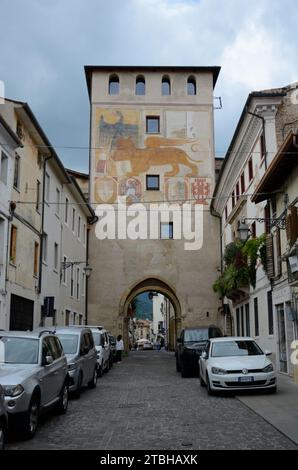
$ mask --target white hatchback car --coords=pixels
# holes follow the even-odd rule
[[[257,389],[266,389],[272,393],[276,392],[276,374],[272,363],[268,357],[271,353],[269,351],[263,352],[253,338],[249,337],[224,337],[220,338],[214,338],[209,340],[199,360],[200,374],[200,382],[202,386],[207,386],[208,393],[212,394],[217,391],[225,391],[229,390],[233,391]]]

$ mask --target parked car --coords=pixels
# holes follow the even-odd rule
[[[8,417],[6,408],[4,390],[0,384],[0,450],[4,450],[6,434],[8,426]]]
[[[110,344],[108,334],[106,330],[101,326],[90,326],[92,325],[78,326],[76,324],[75,328],[88,328],[91,330],[97,354],[97,373],[100,378],[104,372],[108,372],[111,367],[110,355],[111,353],[110,348]]]
[[[148,340],[149,341],[144,342],[143,345],[143,350],[153,350],[153,344],[152,342]]]
[[[0,382],[4,390],[6,404],[10,423],[23,433],[25,437],[32,438],[37,430],[40,414],[55,406],[56,410],[60,413],[66,413],[68,404],[68,374],[67,361],[59,339],[53,334],[45,331],[35,332],[1,331],[0,336]]]
[[[109,334],[108,335],[110,347],[110,358],[111,368],[113,364],[115,361],[116,363],[116,339],[113,335]]]
[[[92,333],[90,328],[84,327],[68,326],[70,327],[57,327],[55,331],[57,336],[60,340],[67,359],[68,367],[68,371],[70,379],[69,384],[69,390],[75,398],[80,398],[82,387],[95,388],[97,384],[97,353],[95,347]]]
[[[199,360],[200,366],[200,382],[202,386],[207,386],[208,393],[212,394],[217,391],[260,390],[267,390],[274,394],[277,386],[276,379],[276,374],[272,363],[268,357],[272,353],[268,351],[264,352],[252,337],[226,337],[224,338],[215,338],[208,341],[206,347]]]
[[[181,373],[182,377],[186,377],[192,374],[198,375],[199,371],[198,360],[207,343],[208,339],[216,337],[222,337],[223,335],[220,329],[217,326],[211,325],[207,326],[190,328],[183,329],[180,336],[177,340],[177,347],[175,352],[176,360],[176,370]]]

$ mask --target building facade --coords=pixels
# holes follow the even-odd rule
[[[133,239],[127,239],[126,234],[98,240],[98,223],[90,233],[90,258],[93,269],[89,292],[89,310],[91,322],[102,323],[116,334],[122,333],[127,340],[127,310],[132,299],[141,292],[154,291],[168,296],[174,306],[177,331],[184,326],[219,322],[219,300],[211,289],[218,267],[219,251],[218,242],[219,224],[218,219],[210,214],[210,197],[213,191],[215,172],[213,121],[213,91],[219,71],[219,67],[109,67],[87,66],[85,69],[91,109],[90,134],[90,201],[100,216],[103,205],[107,204],[115,209],[119,196],[126,201],[125,208],[141,203],[147,213],[150,203],[171,203],[176,205],[168,220],[164,223],[157,212],[155,239],[148,237],[143,218],[139,226],[141,233]],[[185,201],[198,208],[199,222],[196,232],[200,239],[196,249],[185,249],[185,240],[174,237],[179,224],[173,219]]]
[[[275,221],[283,214],[287,214],[289,207],[294,205],[297,194],[297,184],[294,176],[289,176],[289,194],[289,199],[285,198],[286,191],[281,191],[278,182],[271,187],[271,194],[265,192],[263,184],[275,163],[277,152],[284,144],[289,131],[293,128],[293,121],[298,120],[297,105],[291,101],[291,96],[297,85],[274,89],[252,92],[248,97],[224,161],[215,190],[212,209],[218,213],[221,219],[222,274],[216,287],[221,294],[226,321],[225,328],[226,332],[242,336],[247,335],[253,336],[263,348],[273,352],[273,359],[279,371],[292,374],[293,370],[289,364],[290,348],[287,353],[287,365],[283,365],[279,355],[285,347],[283,328],[288,331],[289,344],[295,336],[295,326],[292,320],[287,324],[284,316],[278,313],[280,303],[289,302],[289,298],[280,300],[280,293],[288,283],[286,265],[283,261],[282,254],[285,250],[285,226]],[[258,247],[258,253],[252,279],[241,280],[239,274],[244,264],[231,262],[232,251],[239,253],[240,244],[246,245],[246,250],[253,247]],[[247,252],[241,262],[250,266],[252,252]],[[242,237],[243,229],[249,237]],[[226,274],[230,274],[229,285]],[[285,321],[281,325],[280,315]]]

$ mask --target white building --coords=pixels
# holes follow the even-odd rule
[[[279,148],[283,143],[288,131],[287,122],[298,120],[298,109],[294,110],[289,98],[294,87],[287,87],[250,93],[246,102],[224,161],[215,190],[211,210],[220,215],[221,223],[222,272],[227,272],[224,258],[228,246],[229,254],[241,236],[241,228],[250,228],[250,241],[263,235],[263,249],[266,253],[267,262],[262,264],[259,257],[257,262],[255,287],[238,279],[241,266],[236,269],[237,282],[230,282],[230,286],[222,296],[226,333],[254,336],[263,348],[272,351],[278,370],[286,372],[279,359],[280,328],[277,315],[274,288],[280,281],[282,274],[280,242],[282,229],[278,228],[273,229],[274,221],[277,216],[276,197],[272,194],[261,198],[256,205],[251,197],[258,192],[259,184],[274,158]],[[226,280],[222,285],[227,288]],[[271,255],[275,252],[276,256]]]
[[[153,336],[153,341],[158,341],[162,338],[164,338],[164,330],[165,322],[164,311],[165,297],[161,294],[155,294],[152,299],[153,301],[153,320],[152,324]]]
[[[14,174],[15,150],[23,145],[15,133],[10,127],[2,116],[0,114],[0,328],[5,329],[8,321],[6,307],[6,283],[8,256],[9,236],[9,222],[11,218],[10,205],[11,195],[11,191],[14,181]]]

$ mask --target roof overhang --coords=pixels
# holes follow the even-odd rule
[[[279,150],[256,188],[251,200],[256,204],[265,200],[280,187],[290,174],[298,165],[298,135],[291,132],[288,136]]]

